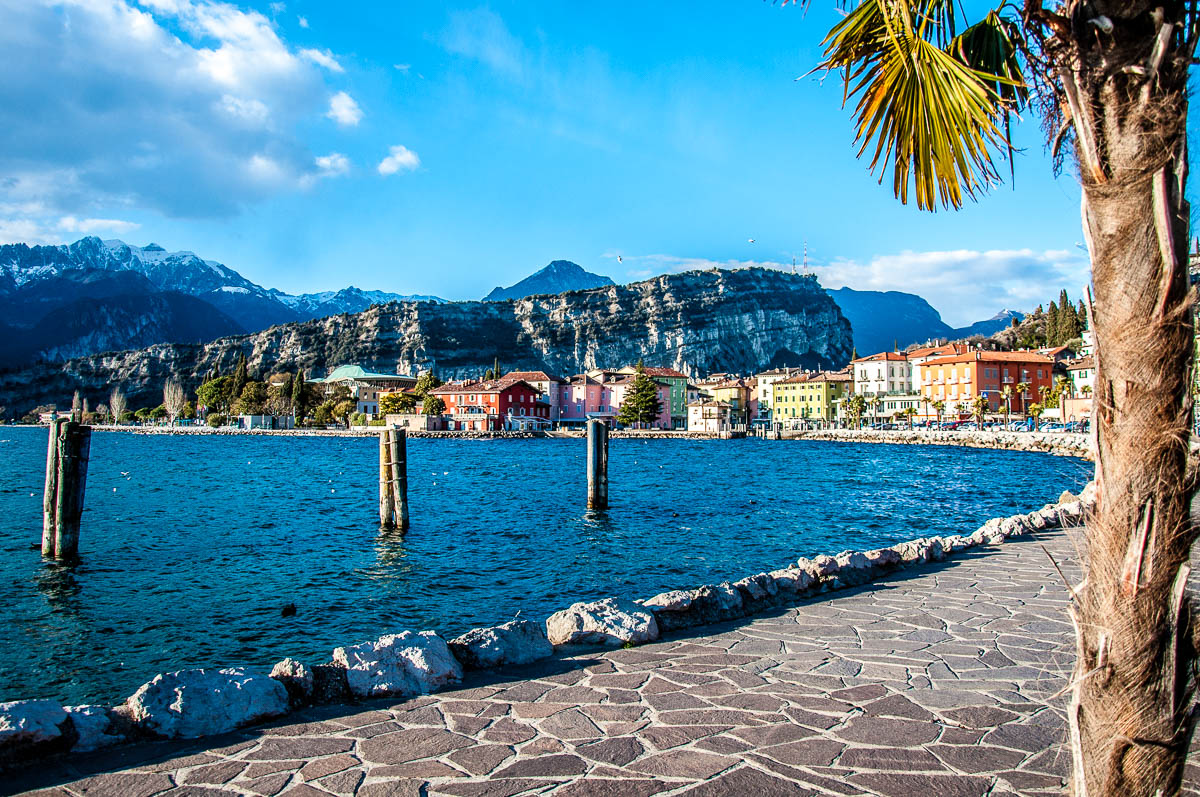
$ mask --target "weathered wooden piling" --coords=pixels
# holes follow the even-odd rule
[[[590,419],[587,425],[587,470],[588,492],[587,505],[588,509],[608,509],[608,427],[602,420]]]
[[[379,502],[380,524],[381,528],[391,528],[394,520],[394,508],[391,487],[390,449],[387,429],[379,433]]]
[[[407,493],[407,469],[406,430],[402,429],[382,430],[380,436],[380,471],[379,482],[380,526],[387,529],[398,528],[405,531],[409,526],[409,511]]]
[[[67,418],[58,418],[50,425],[46,477],[44,492],[42,550],[43,555],[61,560],[77,558],[81,516],[84,504],[87,472],[90,455],[90,443],[91,429]]]
[[[407,530],[409,526],[409,511],[407,491],[407,435],[405,429],[394,429],[390,431],[391,465],[391,483],[393,499],[395,510],[395,525],[402,530]]]

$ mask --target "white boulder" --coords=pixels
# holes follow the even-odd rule
[[[109,707],[94,705],[66,706],[65,711],[70,718],[78,736],[77,740],[71,748],[73,752],[88,752],[113,745],[122,741],[121,736],[108,733],[112,726]]]
[[[226,732],[238,727],[285,714],[288,709],[288,695],[282,684],[266,675],[255,673],[243,666],[219,669],[194,669],[159,674],[141,687],[127,701],[132,718],[148,731],[167,738],[193,738]]]
[[[450,641],[448,645],[455,657],[468,669],[491,669],[507,665],[520,665],[546,658],[554,653],[541,624],[526,620],[515,620],[495,627],[474,629]]]
[[[673,590],[659,594],[640,602],[644,606],[655,611],[669,611],[678,612],[685,611],[691,607],[695,596],[694,592],[689,590]]]
[[[462,668],[443,639],[432,631],[419,632],[405,631],[398,634],[387,635],[375,641],[334,649],[333,662],[346,670],[347,684],[352,694],[358,697],[382,696],[386,695],[409,696],[428,693],[448,684],[461,680]]]
[[[629,600],[618,598],[607,598],[598,601],[577,603],[550,616],[546,622],[547,637],[552,645],[583,644],[618,646],[627,643],[642,643],[656,640],[659,635],[659,628],[652,612]]]
[[[67,719],[67,712],[53,700],[34,699],[0,703],[0,758],[7,752],[12,752],[28,746],[58,741],[63,737],[63,726]]]

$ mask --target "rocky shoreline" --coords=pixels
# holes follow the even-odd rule
[[[942,430],[864,430],[831,429],[783,432],[784,439],[819,440],[837,442],[885,443],[907,445],[940,445],[1049,453],[1053,455],[1078,457],[1090,460],[1093,458],[1091,436],[1086,434],[1058,432],[966,431]]]
[[[1080,526],[1095,494],[1090,484],[1080,499],[1065,493],[1058,503],[1030,513],[991,519],[969,535],[920,538],[883,548],[799,560],[782,568],[715,585],[666,592],[646,599],[609,598],[575,604],[550,616],[544,623],[521,620],[471,631],[447,642],[434,631],[405,631],[333,650],[330,662],[311,665],[288,658],[268,670],[250,666],[176,671],[157,675],[119,706],[62,706],[51,700],[37,699],[0,703],[0,768],[13,768],[47,756],[85,752],[140,740],[204,737],[272,719],[309,705],[353,702],[382,695],[409,699],[459,682],[465,670],[486,670],[529,663],[589,646],[632,646],[657,640],[662,633],[745,617],[835,590],[867,583],[902,569],[938,561],[976,547],[996,545],[1029,531]]]

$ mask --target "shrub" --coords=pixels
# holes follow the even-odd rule
[[[207,417],[207,423],[210,427],[217,428],[223,426],[227,420],[227,416],[220,413],[210,413]]]

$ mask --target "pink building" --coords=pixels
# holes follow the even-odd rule
[[[635,376],[611,371],[597,370],[573,376],[560,385],[559,424],[565,426],[577,426],[585,424],[589,418],[598,418],[613,426],[627,391],[633,383]],[[658,418],[650,424],[652,429],[672,429],[670,386],[657,382],[661,411]]]

